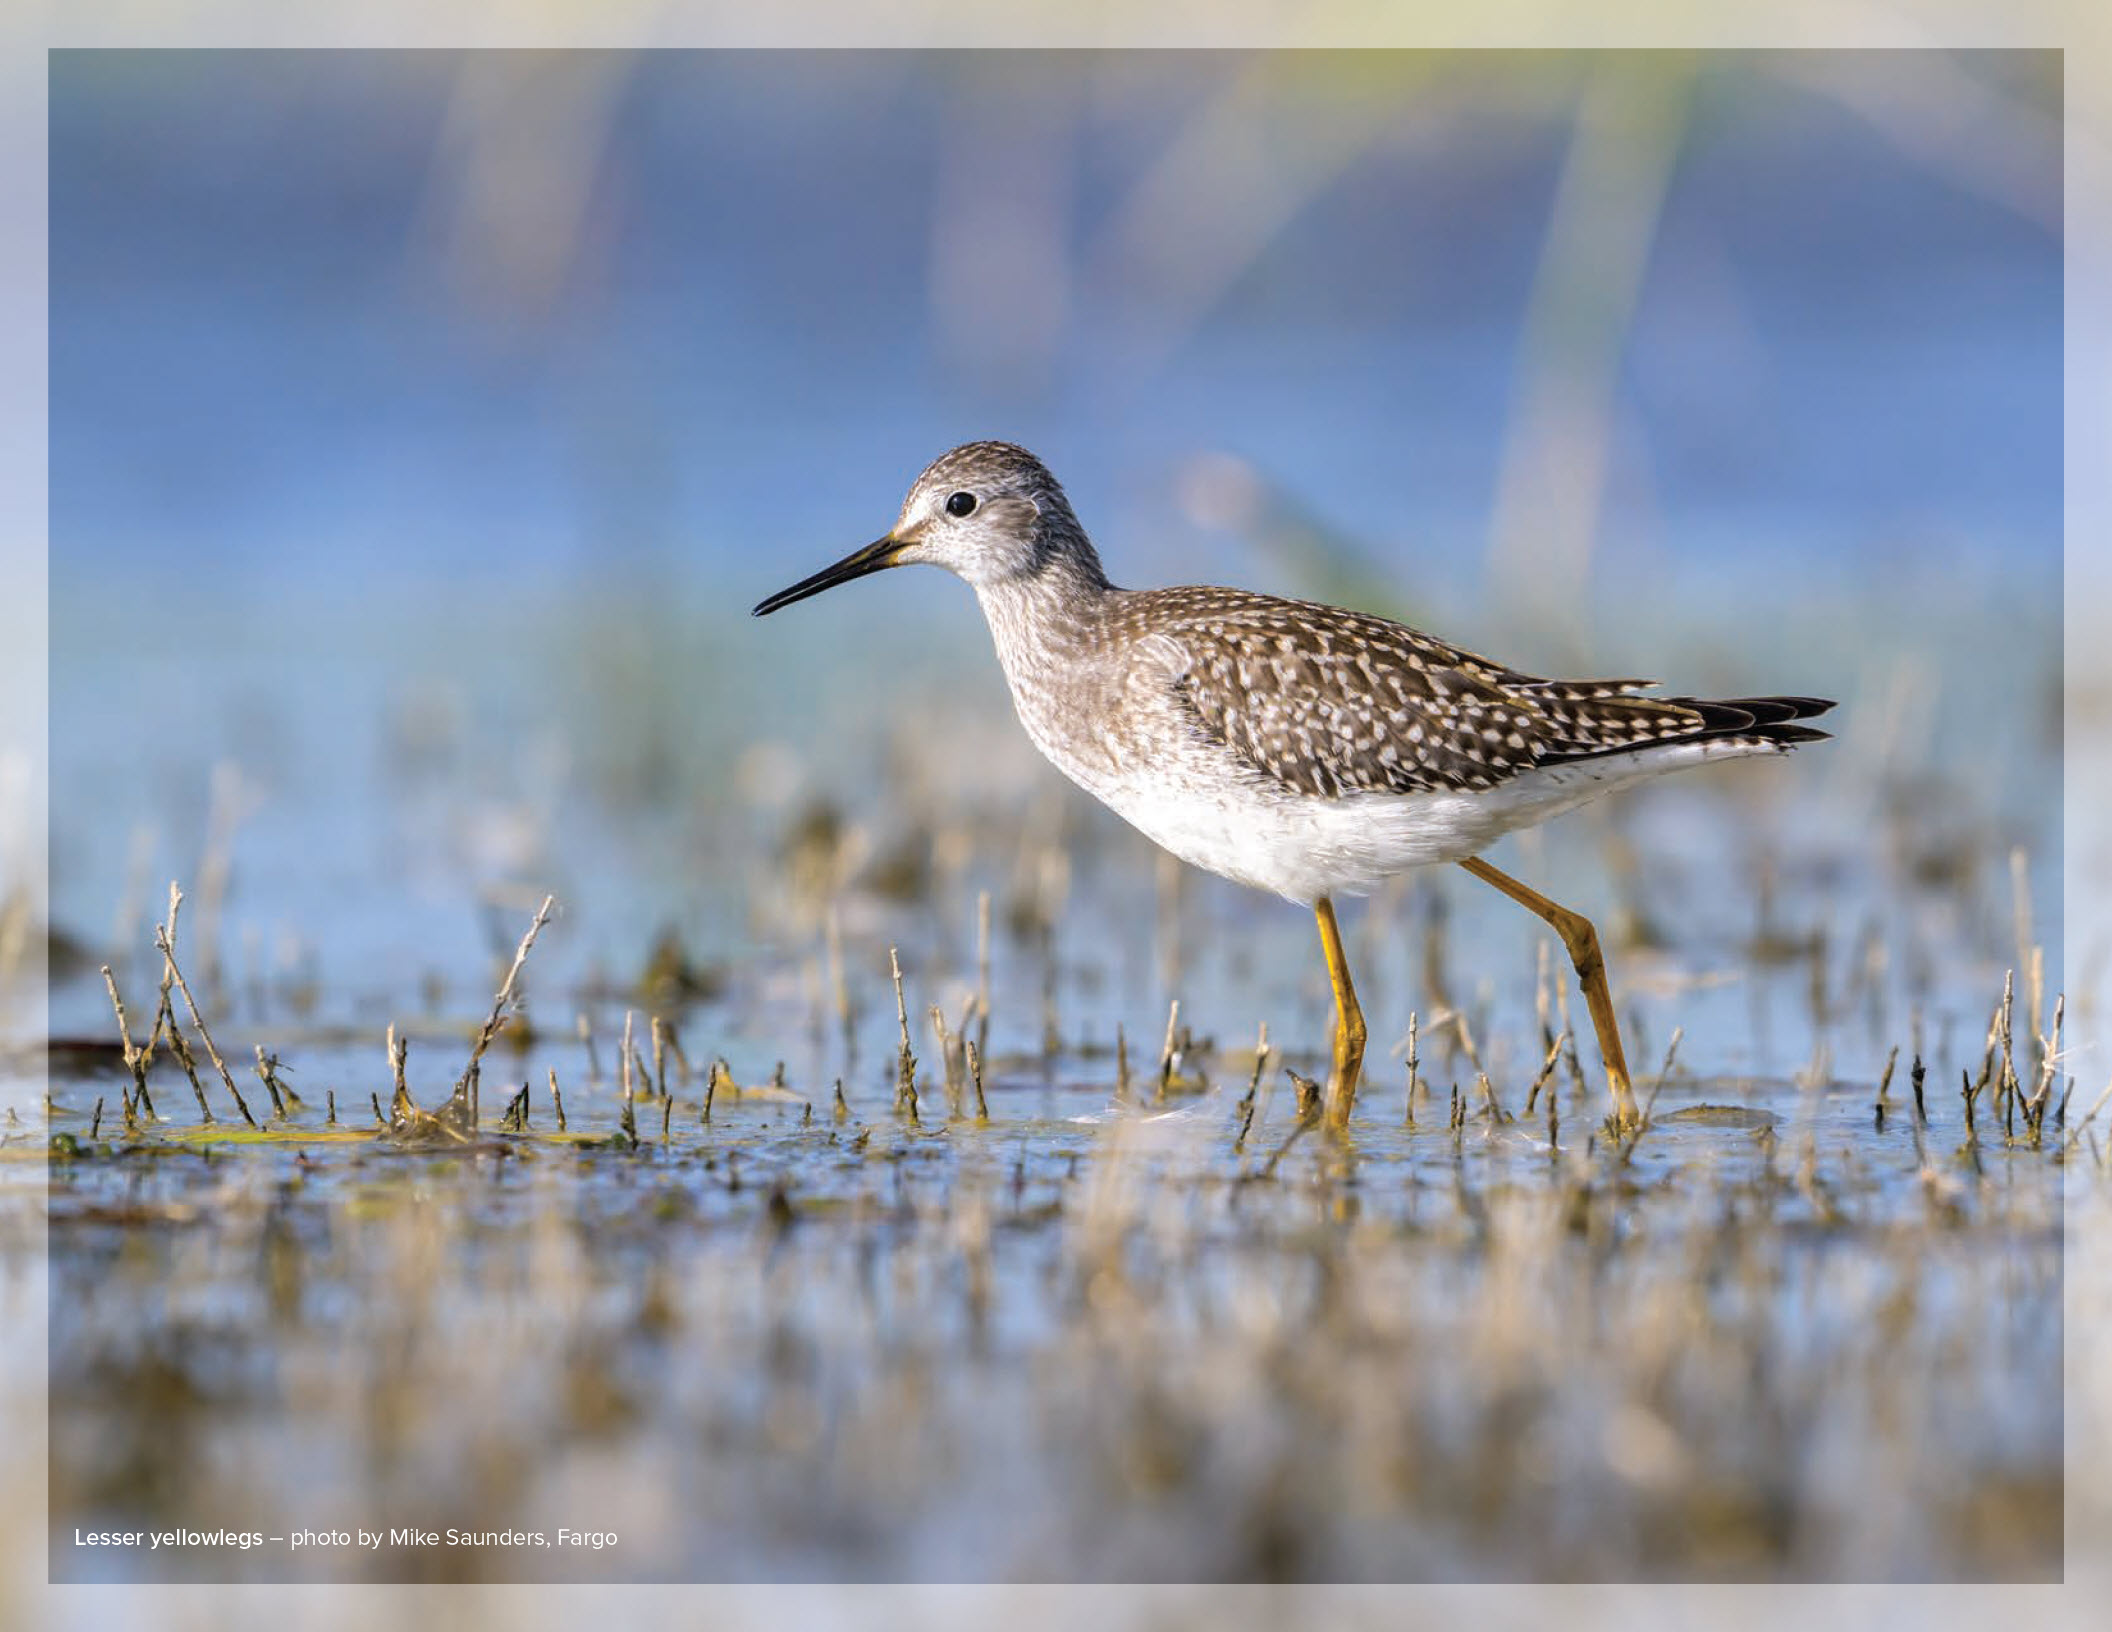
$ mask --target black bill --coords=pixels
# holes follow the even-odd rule
[[[896,556],[904,546],[903,542],[890,536],[882,538],[815,574],[765,599],[754,607],[752,616],[763,616],[831,588],[896,564]]]

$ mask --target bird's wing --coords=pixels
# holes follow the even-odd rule
[[[1167,684],[1197,733],[1233,752],[1256,773],[1298,793],[1321,796],[1489,789],[1532,767],[1666,743],[1752,735],[1788,744],[1822,735],[1787,724],[1829,706],[1816,699],[1750,699],[1728,704],[1638,695],[1652,682],[1636,680],[1555,681],[1523,674],[1389,620],[1346,610],[1222,589],[1142,591],[1129,615],[1150,632]]]

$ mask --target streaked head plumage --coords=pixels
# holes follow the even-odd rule
[[[1064,568],[1063,581],[1090,590],[1107,587],[1098,559],[1054,476],[1031,452],[1015,444],[992,440],[959,444],[932,462],[911,485],[894,525],[884,537],[756,606],[756,614],[764,614],[883,568],[918,563],[942,566],[981,591],[1042,578],[1053,568]]]

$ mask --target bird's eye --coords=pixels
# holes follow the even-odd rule
[[[966,491],[956,491],[946,500],[945,509],[953,517],[965,517],[974,511],[978,502],[974,494]]]

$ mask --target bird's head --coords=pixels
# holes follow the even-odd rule
[[[1040,461],[1023,448],[1005,442],[981,441],[955,447],[928,466],[911,486],[894,525],[884,537],[756,605],[758,617],[845,582],[891,566],[922,563],[943,567],[980,590],[1013,581],[1036,578],[1058,562],[1089,563],[1093,578],[1099,579],[1098,563],[1057,481]]]

